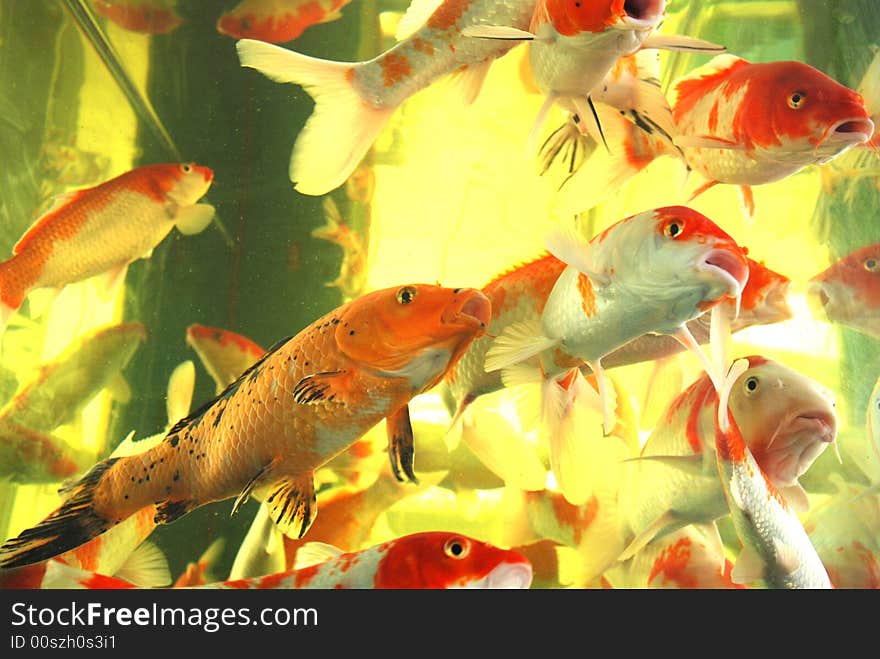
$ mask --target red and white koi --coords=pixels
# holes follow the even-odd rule
[[[412,95],[450,73],[459,73],[468,103],[476,98],[491,63],[515,46],[516,42],[476,39],[464,36],[461,31],[468,26],[483,24],[502,24],[527,29],[534,10],[536,0],[415,0],[402,20],[398,35],[401,42],[369,61],[351,63],[322,60],[259,41],[243,38],[236,46],[242,66],[254,68],[274,81],[301,85],[315,100],[315,109],[298,135],[292,153],[289,174],[299,192],[310,195],[322,195],[345,183],[397,108]]]
[[[560,364],[558,349],[588,364],[597,377],[606,433],[613,427],[601,358],[645,333],[670,334],[696,352],[712,375],[713,369],[685,325],[726,298],[739,300],[749,272],[745,254],[732,238],[706,216],[684,207],[664,207],[635,215],[617,222],[586,244],[577,236],[563,233],[550,237],[548,249],[568,265],[554,284],[538,322],[509,324],[497,337],[486,354],[486,371],[505,369],[501,375],[506,384],[538,380],[543,382],[544,414],[551,431],[551,467],[559,478],[559,457],[568,451],[565,444],[576,441],[574,434],[557,432],[557,425],[573,407],[577,392],[590,394],[591,387],[577,385],[582,380],[577,363]],[[567,486],[560,481],[563,493]]]
[[[528,589],[532,580],[532,568],[527,558],[519,552],[498,547],[461,534],[446,532],[423,532],[400,537],[363,550],[345,553],[334,547],[320,543],[308,543],[295,569],[266,576],[207,584],[198,588],[233,589]],[[133,584],[118,579],[75,570],[56,561],[51,561],[42,588],[132,588]]]
[[[129,264],[138,259],[148,257],[175,225],[184,235],[201,232],[213,219],[214,211],[211,205],[195,203],[208,191],[213,179],[213,171],[199,164],[175,164],[144,165],[91,188],[79,190],[59,196],[53,206],[32,225],[13,248],[13,256],[0,264],[0,329],[5,328],[11,314],[18,309],[31,290],[42,288],[58,288],[106,272],[113,282],[121,280]]]
[[[165,34],[171,32],[181,25],[183,20],[177,11],[177,0],[93,0],[92,5],[95,11],[127,30],[145,34]]]
[[[341,18],[340,10],[352,0],[243,0],[233,8],[223,13],[216,24],[219,32],[237,39],[250,38],[271,43],[283,43],[296,39],[308,28],[316,24],[330,22]]]
[[[386,419],[391,464],[398,479],[413,479],[413,436],[408,405],[410,399],[436,385],[474,338],[483,332],[491,314],[490,302],[480,291],[419,284],[376,290],[333,310],[291,338],[280,341],[220,395],[172,427],[161,444],[139,455],[101,461],[68,490],[68,498],[47,519],[0,546],[0,567],[15,567],[47,559],[81,545],[147,506],[156,505],[155,523],[168,523],[209,502],[236,497],[233,513],[252,495],[268,503],[273,521],[287,534],[303,536],[317,512],[313,472],[349,446],[381,420]]]
[[[265,354],[265,349],[247,337],[229,330],[207,326],[202,324],[191,324],[186,331],[186,341],[195,351],[204,366],[215,382],[217,395],[220,393]]]
[[[664,140],[652,139],[636,130],[620,133],[622,142],[610,144],[614,156],[613,175],[602,180],[602,185],[615,189],[661,154],[683,159],[689,170],[695,171],[707,180],[692,194],[691,199],[719,183],[739,186],[748,215],[755,214],[751,187],[781,180],[811,165],[825,164],[854,146],[866,144],[874,132],[874,125],[859,94],[832,79],[814,67],[795,61],[756,63],[725,53],[692,72],[673,85],[671,105],[674,125],[673,148]],[[567,183],[567,209],[579,211],[596,202],[588,194],[579,191],[581,178],[590,190],[596,188],[588,182],[592,175],[586,172],[581,176],[573,176]]]
[[[665,17],[666,0],[598,0],[587,2],[572,0],[538,0],[528,31],[524,31],[515,26],[476,25],[465,28],[464,33],[470,36],[491,39],[528,41],[531,68],[536,84],[545,95],[545,102],[537,118],[530,140],[531,145],[551,105],[558,102],[578,116],[581,131],[602,135],[592,102],[592,94],[619,59],[644,48],[659,48],[705,52],[721,52],[725,47],[686,37],[651,35]]]
[[[742,547],[731,574],[733,582],[746,584],[759,581],[769,588],[832,588],[829,576],[797,515],[791,508],[752,454],[728,405],[729,396],[737,380],[749,367],[748,360],[737,360],[732,366],[718,395],[715,437],[717,463],[722,485],[736,532]]]
[[[815,312],[833,323],[838,323],[868,335],[880,338],[880,243],[874,243],[857,249],[836,261],[828,268],[811,278],[807,289],[808,299]]]
[[[628,462],[621,479],[618,496],[622,533],[628,544],[620,559],[627,560],[652,541],[689,524],[710,524],[728,512],[718,478],[714,444],[715,412],[718,395],[709,377],[704,374],[676,398],[646,441],[638,459]],[[809,506],[809,498],[798,480],[837,436],[837,424],[833,396],[821,384],[779,362],[760,356],[749,356],[743,360],[749,366],[731,386],[726,404],[738,426],[740,435],[764,473],[793,509],[804,512]]]
[[[487,372],[484,368],[485,356],[493,341],[507,326],[520,322],[534,322],[540,318],[554,284],[567,265],[552,255],[548,254],[507,271],[482,288],[482,292],[492,301],[492,315],[486,336],[476,339],[446,377],[444,394],[449,412],[459,416],[467,406],[480,396],[500,389],[504,386],[499,371]],[[731,331],[735,332],[754,325],[781,322],[794,316],[787,300],[790,279],[747,257],[749,275],[741,295],[739,314],[736,316],[736,300],[724,300],[721,304],[730,320]],[[625,344],[602,359],[603,367],[610,368],[659,359],[681,352],[685,347],[677,340],[665,335],[645,334]],[[700,345],[709,341],[711,314],[703,314],[687,323],[688,329]],[[586,374],[590,367],[569,355],[572,363],[578,363]]]

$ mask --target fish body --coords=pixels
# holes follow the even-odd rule
[[[310,26],[335,20],[341,17],[339,10],[352,0],[244,0],[236,6],[222,14],[216,23],[218,31],[236,39],[249,38],[271,43],[283,43],[296,39]]]
[[[517,322],[534,322],[540,317],[554,283],[567,265],[552,255],[548,254],[507,271],[481,289],[492,302],[492,316],[486,336],[476,339],[461,359],[447,375],[445,393],[450,411],[460,411],[479,396],[503,388],[500,371],[487,372],[483,367],[493,337],[501,334],[506,327]],[[722,301],[734,332],[753,325],[780,322],[794,316],[786,300],[790,282],[788,278],[747,257],[749,276],[743,291],[739,313],[735,318],[735,300]],[[667,335],[645,334],[627,343],[603,358],[603,367],[610,368],[659,359],[677,353],[684,349],[681,343]],[[699,344],[708,343],[710,314],[703,314],[686,324]],[[571,363],[580,363],[583,370],[589,373],[589,366],[571,356]]]
[[[621,481],[618,496],[622,532],[629,545],[623,556],[628,557],[652,540],[689,524],[708,524],[728,513],[723,491],[717,475],[714,438],[714,416],[718,396],[709,377],[703,374],[670,404],[665,414],[646,441],[638,460],[628,462]],[[803,511],[810,503],[798,480],[836,437],[837,423],[832,397],[820,384],[779,362],[756,355],[745,358],[750,367],[736,380],[729,396],[729,408],[752,455],[777,492],[782,492],[793,507]]]
[[[460,534],[445,532],[423,532],[400,537],[366,549],[346,553],[322,543],[309,543],[308,547],[318,563],[266,576],[207,584],[199,588],[231,589],[390,589],[529,588],[532,578],[532,568],[527,558],[519,552],[500,548]],[[133,586],[121,580],[66,569],[56,562],[43,587],[84,588],[129,588]]]
[[[233,512],[252,494],[269,505],[272,518],[285,533],[303,536],[315,515],[314,471],[356,441],[383,418],[387,420],[389,455],[397,478],[414,480],[412,431],[408,407],[410,399],[436,385],[473,338],[483,332],[490,315],[490,303],[480,291],[425,285],[409,285],[371,292],[324,315],[292,338],[280,341],[220,395],[172,427],[161,444],[139,455],[101,461],[67,491],[66,501],[44,521],[0,546],[0,567],[14,567],[49,558],[86,542],[148,505],[157,505],[156,523],[167,523],[206,503],[237,496]]]
[[[176,10],[177,0],[93,0],[92,5],[97,13],[106,17],[124,29],[144,34],[165,34],[174,30],[182,24],[183,20]]]
[[[345,183],[396,109],[412,95],[453,71],[465,77],[469,101],[476,97],[491,62],[509,51],[517,42],[469,38],[461,33],[465,27],[483,24],[501,24],[527,29],[533,13],[535,0],[444,0],[439,3],[415,2],[402,22],[410,33],[393,47],[368,61],[350,63],[329,61],[305,56],[261,41],[242,39],[236,46],[242,66],[254,68],[275,81],[300,84],[312,97],[316,106],[294,144],[289,174],[299,192],[310,195],[322,195]]]
[[[880,338],[880,243],[874,243],[857,249],[836,261],[828,268],[811,278],[808,287],[808,298],[814,310],[831,322],[844,325],[867,335]]]
[[[734,416],[726,404],[729,388],[737,377],[737,365],[746,370],[749,362],[737,361],[719,393],[716,409],[715,443],[718,469],[733,523],[742,548],[731,574],[733,580],[739,584],[760,581],[769,588],[805,588],[814,589],[831,588],[831,583],[827,572],[798,517],[757,462],[741,433]]]
[[[0,264],[0,321],[3,327],[31,290],[42,288],[57,288],[104,273],[120,277],[131,262],[149,255],[175,225],[184,233],[196,233],[204,229],[213,216],[213,207],[195,203],[206,193],[213,179],[213,173],[209,168],[193,164],[159,164],[139,167],[94,187],[69,193],[57,199],[55,205],[32,225],[13,248],[13,256]]]

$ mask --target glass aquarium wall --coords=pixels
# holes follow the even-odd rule
[[[84,279],[64,280],[77,265],[27,292],[17,307],[0,271],[0,298],[11,308],[0,345],[0,535],[10,539],[40,522],[64,501],[64,489],[112,454],[138,453],[138,441],[157,443],[175,423],[204,408],[271,346],[299,332],[324,314],[377,289],[414,283],[485,289],[498,313],[512,302],[543,307],[553,283],[527,273],[505,299],[489,282],[545,254],[553,227],[571,225],[584,240],[596,237],[619,220],[659,207],[686,206],[714,221],[764,271],[786,280],[774,302],[743,296],[732,333],[709,348],[709,304],[702,333],[692,330],[709,360],[760,355],[787,368],[763,384],[796,389],[786,377],[807,379],[829,401],[829,413],[771,399],[770,411],[742,412],[768,425],[755,455],[793,462],[779,486],[836,587],[878,587],[880,508],[869,488],[867,496],[853,498],[880,479],[878,250],[856,257],[856,274],[840,277],[857,290],[841,312],[813,278],[853,252],[880,242],[877,135],[801,169],[743,188],[709,180],[685,153],[710,152],[720,159],[756,148],[754,143],[715,143],[699,129],[689,142],[675,137],[687,122],[733,123],[742,134],[767,126],[784,131],[762,110],[736,115],[734,106],[701,118],[699,103],[671,108],[698,66],[707,77],[732,64],[691,47],[644,50],[594,88],[590,116],[572,122],[572,106],[548,106],[531,51],[540,41],[504,41],[511,46],[488,67],[441,64],[465,49],[435,48],[430,39],[388,64],[383,79],[346,79],[361,87],[364,100],[330,92],[314,100],[318,83],[297,84],[243,65],[236,44],[242,36],[338,63],[368,61],[398,43],[398,29],[464,19],[483,11],[495,23],[516,12],[490,13],[516,3],[466,2],[461,14],[408,14],[406,0],[0,0],[0,259],[37,244],[38,218],[52,218],[76,201],[76,193],[145,165],[183,163],[211,169],[210,187],[195,202],[213,207],[210,222],[181,223],[131,257]],[[694,353],[670,340],[667,348],[605,362],[606,403],[580,407],[570,419],[577,439],[558,460],[559,427],[548,427],[545,386],[505,376],[463,403],[461,370],[413,399],[409,405],[418,483],[400,482],[389,467],[385,421],[316,471],[317,517],[303,539],[277,541],[273,555],[258,561],[245,557],[260,537],[259,501],[205,503],[173,521],[116,537],[118,553],[90,568],[121,572],[128,556],[144,540],[157,547],[168,574],[140,585],[186,583],[187,566],[203,558],[203,575],[191,583],[291,569],[302,543],[320,540],[350,552],[421,531],[454,531],[504,548],[516,548],[533,566],[532,588],[756,587],[732,582],[731,570],[743,550],[718,471],[711,412],[676,413],[679,398],[707,367]],[[726,54],[752,63],[803,62],[861,95],[868,117],[880,112],[880,6],[871,0],[669,0],[657,35],[679,35],[726,47]],[[291,156],[316,108],[336,121],[298,169],[321,173],[337,152],[366,132],[364,157],[357,154],[339,184],[311,194],[291,180]],[[644,513],[651,491],[688,491],[688,477],[709,489],[690,518],[672,503]],[[374,129],[369,114],[333,104],[368,102],[403,87],[399,102]],[[82,243],[79,261],[101,258],[140,217]],[[746,83],[773,102],[792,104],[786,73]],[[48,241],[82,237],[107,200],[95,202]],[[868,124],[856,117],[841,117],[831,132],[858,132]],[[673,455],[644,448],[661,435]],[[621,84],[627,99],[617,106],[608,85]]]

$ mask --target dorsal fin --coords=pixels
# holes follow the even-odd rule
[[[52,221],[55,215],[74,202],[91,191],[91,189],[83,189],[60,194],[52,198],[52,202],[48,209],[37,218],[17,242],[13,248],[13,254],[16,255],[28,247],[30,243],[34,240],[35,236],[41,232],[43,226]]]
[[[406,12],[399,22],[395,37],[398,41],[402,41],[410,36],[423,26],[429,17],[434,13],[444,0],[413,0]]]

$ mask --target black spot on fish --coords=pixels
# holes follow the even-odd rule
[[[179,435],[175,435],[171,437],[168,440],[172,447],[177,447],[177,445],[179,441]]]
[[[173,478],[174,481],[178,481],[180,476],[179,471],[175,471]]]
[[[349,333],[350,336],[352,336],[356,333],[355,332],[354,330],[350,330]]]

